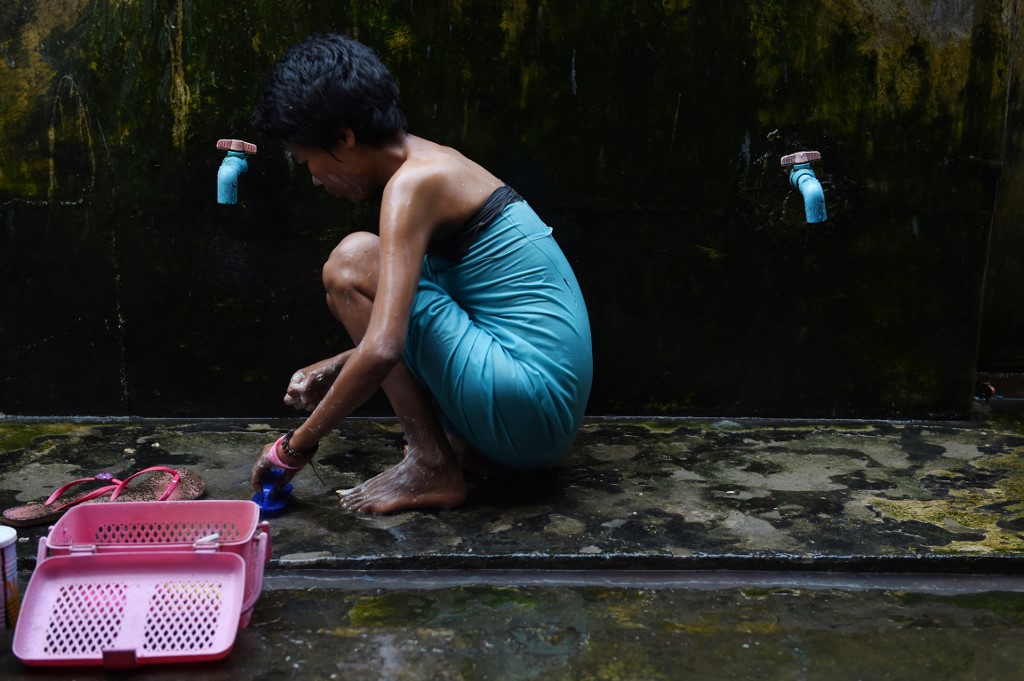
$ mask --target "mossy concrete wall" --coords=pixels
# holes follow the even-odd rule
[[[1022,143],[1007,130],[1011,71],[1016,0],[633,1],[453,0],[395,1],[23,0],[0,6],[0,412],[18,414],[266,415],[280,413],[283,388],[293,369],[349,346],[324,307],[318,267],[343,234],[376,225],[373,205],[350,207],[315,191],[304,169],[290,167],[279,144],[253,138],[247,121],[261,80],[278,55],[310,32],[341,29],[376,47],[399,79],[413,132],[460,148],[521,191],[549,223],[578,271],[594,324],[596,378],[589,413],[820,416],[962,416],[970,407],[981,322],[982,288],[1002,157]],[[779,156],[803,149],[819,149],[830,221],[810,227],[779,163]],[[241,185],[241,206],[215,204],[216,138],[243,137],[262,145]],[[999,195],[1021,194],[1020,177]],[[387,410],[379,398],[366,407],[372,413]]]

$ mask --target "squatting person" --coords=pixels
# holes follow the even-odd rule
[[[511,469],[532,470],[551,465],[566,455],[579,429],[592,383],[591,335],[586,307],[576,277],[549,229],[516,191],[457,151],[409,133],[395,81],[372,49],[346,36],[321,33],[290,49],[274,66],[259,97],[252,123],[259,134],[284,141],[294,161],[307,166],[315,185],[355,203],[382,192],[378,234],[355,232],[343,238],[322,267],[327,306],[353,339],[354,348],[295,372],[286,390],[285,403],[312,412],[300,426],[264,448],[253,467],[252,484],[259,490],[274,466],[285,470],[281,485],[312,460],[322,438],[382,387],[404,430],[408,445],[399,464],[341,494],[341,505],[355,511],[381,513],[413,508],[451,508],[463,503],[468,492],[462,466],[477,456]]]

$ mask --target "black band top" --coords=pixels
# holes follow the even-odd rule
[[[432,257],[436,257],[456,263],[460,262],[474,242],[478,234],[484,230],[505,208],[514,203],[525,200],[512,188],[504,184],[494,191],[475,215],[471,218],[458,230],[443,239],[432,239],[427,248],[427,254]]]

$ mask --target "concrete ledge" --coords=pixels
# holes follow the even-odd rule
[[[468,504],[454,511],[409,512],[386,516],[359,516],[338,508],[336,492],[384,470],[401,456],[402,433],[393,419],[353,419],[324,441],[315,469],[295,479],[295,501],[286,513],[273,519],[273,569],[574,569],[578,570],[705,569],[1019,573],[1024,565],[1024,434],[1012,420],[965,423],[687,419],[589,419],[570,457],[555,468],[536,474],[472,480]],[[249,498],[247,475],[259,447],[296,422],[279,420],[18,419],[0,418],[0,503],[4,507],[44,497],[64,481],[105,470],[120,474],[157,464],[191,467],[206,479],[208,498]],[[32,567],[36,540],[47,531],[42,527],[20,530],[22,568]]]

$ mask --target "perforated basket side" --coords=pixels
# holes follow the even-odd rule
[[[98,547],[169,546],[181,547],[212,536],[223,546],[243,544],[251,540],[259,521],[259,510],[257,505],[250,501],[212,500],[192,501],[101,503],[84,505],[72,508],[52,527],[47,539],[48,548],[57,554],[65,553],[68,548],[75,545],[94,545]]]
[[[109,522],[97,525],[92,539],[95,544],[101,545],[150,544],[154,545],[167,544],[191,544],[203,538],[212,537],[218,540],[233,541],[243,536],[237,524],[229,519],[222,520],[211,519],[200,522],[157,521],[135,522],[124,519],[113,519]]]
[[[56,593],[45,624],[45,634],[40,641],[36,641],[38,653],[47,658],[56,660],[77,659],[92,657],[102,660],[102,652],[115,646],[122,628],[130,585],[125,580],[111,579],[100,579],[82,583],[67,583],[56,589]]]
[[[260,523],[260,527],[254,541],[253,550],[248,550],[239,554],[245,563],[245,589],[239,628],[247,627],[251,619],[253,609],[261,594],[263,583],[264,569],[270,559],[271,547],[271,538],[269,524],[264,521]]]
[[[223,579],[196,579],[185,578],[160,581],[151,585],[145,625],[138,650],[139,654],[151,657],[188,656],[209,651],[216,643],[222,615],[222,606],[226,584]],[[60,588],[48,621],[42,653],[53,658],[75,658],[91,656],[101,660],[105,651],[117,649],[124,644],[122,626],[128,602],[129,585],[122,581],[102,581],[66,585]]]
[[[210,651],[216,645],[223,615],[223,603],[226,589],[230,587],[222,578],[200,579],[183,578],[163,581],[153,585],[149,601],[145,626],[139,648],[148,657],[185,656]]]

